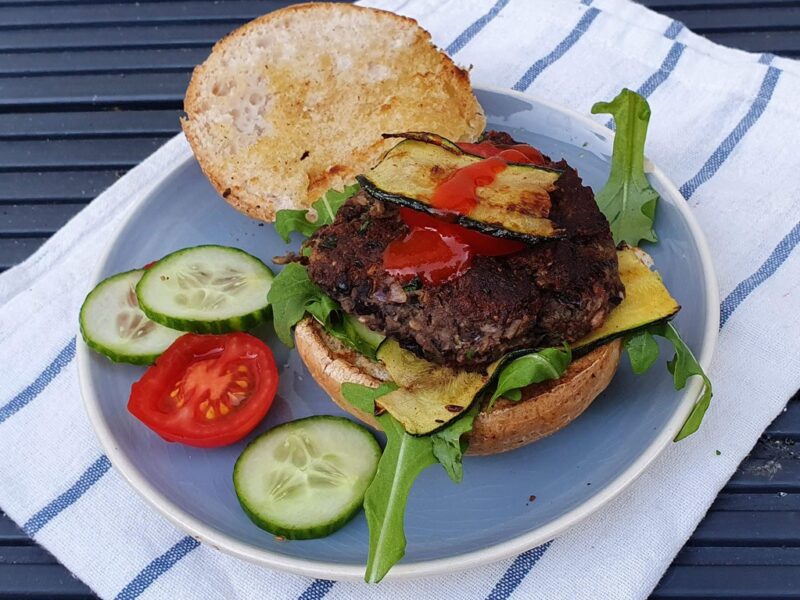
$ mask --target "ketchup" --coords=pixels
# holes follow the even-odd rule
[[[398,278],[402,283],[406,283],[418,277],[427,284],[438,285],[463,274],[471,265],[473,255],[468,244],[451,234],[432,228],[412,227],[408,235],[389,244],[384,252],[383,263],[387,271]],[[411,209],[402,208],[401,211],[418,212]]]
[[[474,209],[478,201],[476,194],[477,188],[490,185],[495,179],[498,174],[507,168],[507,162],[498,155],[491,157],[457,170],[447,179],[436,187],[431,202],[432,206],[440,210],[454,212],[461,214],[468,214]]]
[[[474,231],[423,212],[401,207],[399,214],[410,230],[407,235],[390,243],[385,250],[383,257],[384,268],[404,283],[418,277],[427,284],[438,285],[460,276],[470,268],[474,256],[497,256],[510,254],[521,251],[526,245],[521,242],[501,239]],[[540,152],[528,145],[497,146],[488,142],[478,144],[462,143],[458,145],[465,151],[486,159],[456,171],[436,188],[431,202],[432,206],[444,212],[467,214],[474,208],[478,201],[476,193],[478,187],[490,185],[509,162],[528,164],[543,164],[544,160]]]

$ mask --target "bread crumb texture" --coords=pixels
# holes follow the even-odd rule
[[[371,167],[396,140],[382,140],[381,133],[418,130],[435,132],[455,140],[473,140],[485,127],[484,115],[471,90],[468,74],[434,46],[428,33],[413,20],[384,11],[343,4],[310,3],[276,11],[252,21],[217,43],[208,59],[195,70],[186,95],[183,127],[200,165],[220,194],[236,208],[260,220],[273,220],[276,210],[306,207],[331,187],[339,189]]]

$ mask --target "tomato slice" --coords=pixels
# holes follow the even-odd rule
[[[232,333],[224,335],[207,335],[187,334],[180,337],[170,346],[132,387],[128,407],[129,412],[166,440],[198,447],[212,447],[228,445],[240,440],[254,429],[262,420],[271,406],[278,384],[278,372],[272,352],[261,340],[245,333]]]

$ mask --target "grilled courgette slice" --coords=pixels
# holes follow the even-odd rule
[[[399,388],[376,399],[376,406],[387,411],[402,424],[406,431],[413,435],[425,435],[440,428],[466,411],[490,380],[497,364],[491,365],[486,373],[476,373],[434,364],[402,348],[396,340],[388,337],[377,350],[377,357],[384,365],[392,380]]]
[[[379,164],[367,173],[357,178],[363,189],[374,198],[440,216],[444,215],[459,225],[498,237],[533,243],[541,240],[562,237],[564,233],[548,216],[551,205],[549,193],[554,190],[560,171],[529,164],[509,163],[507,168],[497,174],[493,182],[476,189],[477,205],[467,214],[443,213],[431,204],[435,189],[456,171],[485,159],[464,152],[453,142],[432,134],[410,133],[402,135],[406,138],[388,151]]]

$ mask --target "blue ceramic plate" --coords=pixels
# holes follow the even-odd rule
[[[625,360],[609,388],[572,425],[543,441],[503,455],[465,458],[463,484],[454,485],[437,465],[425,471],[414,486],[406,511],[407,555],[390,573],[391,578],[421,576],[468,568],[510,556],[549,540],[594,511],[629,485],[673,438],[700,392],[696,380],[681,393],[675,391],[665,368],[653,368],[646,376],[633,377]],[[367,555],[367,526],[362,514],[329,538],[300,542],[280,542],[251,523],[238,506],[231,480],[234,462],[247,441],[228,448],[205,450],[166,443],[126,412],[130,384],[144,373],[141,367],[115,365],[81,345],[79,352],[81,382],[86,406],[99,438],[114,466],[145,499],[185,531],[222,550],[275,568],[331,579],[361,579]],[[240,247],[267,262],[287,249],[271,226],[255,222],[236,212],[218,197],[193,159],[189,158],[172,171],[121,227],[99,267],[95,280],[139,266],[177,249],[200,244],[216,243]],[[718,327],[718,295],[709,254],[703,236],[678,191],[658,169],[648,163],[649,179],[662,198],[657,219],[658,245],[647,247],[666,283],[683,308],[675,322],[703,365],[709,364]],[[588,119],[531,97],[507,91],[476,88],[477,97],[484,108],[490,128],[501,129],[555,157],[564,157],[596,191],[603,185],[608,174],[613,133]],[[274,351],[282,375],[277,398],[267,418],[253,435],[280,423],[314,414],[343,414],[316,385],[296,353],[284,348],[267,326],[262,334]]]

